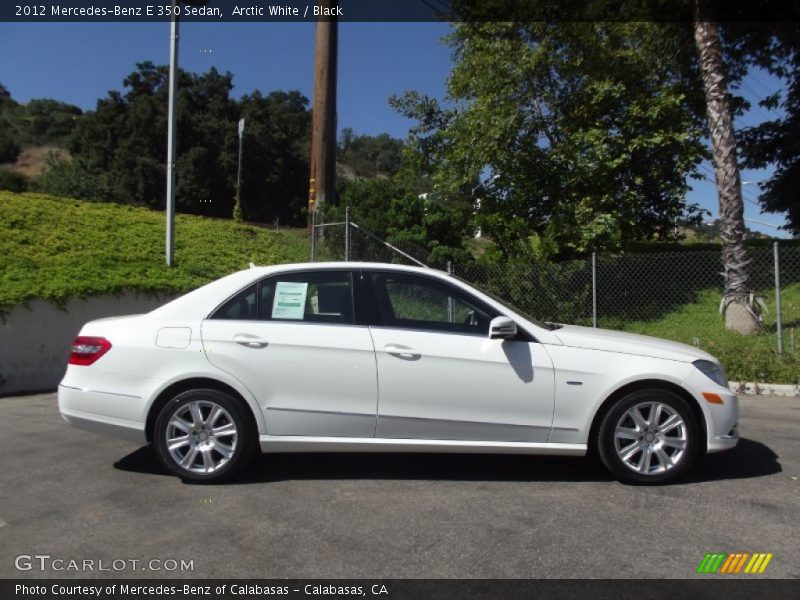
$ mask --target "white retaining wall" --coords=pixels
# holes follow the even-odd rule
[[[16,306],[0,318],[0,395],[15,393],[55,390],[64,373],[73,340],[86,322],[103,317],[145,313],[169,301],[173,297],[139,294],[130,292],[117,295],[100,296],[71,300],[62,309],[42,300],[33,300],[26,305]]]

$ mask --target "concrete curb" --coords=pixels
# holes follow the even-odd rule
[[[800,385],[784,384],[777,384],[754,382],[734,382],[729,382],[730,389],[735,393],[749,395],[767,395],[797,397],[800,396]]]

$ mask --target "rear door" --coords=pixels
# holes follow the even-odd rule
[[[378,365],[379,397],[377,438],[398,438],[486,441],[546,442],[552,425],[554,401],[554,374],[552,362],[544,347],[523,331],[515,340],[488,339],[489,321],[499,313],[476,298],[438,278],[395,271],[369,273],[370,293],[378,310],[371,327]]]
[[[211,363],[242,381],[254,394],[265,413],[268,435],[373,437],[376,425],[377,391],[375,355],[368,326],[355,323],[352,272],[345,270],[319,270],[294,272],[270,276],[235,295],[203,322],[202,335],[206,355]]]

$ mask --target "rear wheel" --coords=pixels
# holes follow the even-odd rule
[[[251,458],[255,447],[256,433],[245,409],[239,401],[228,394],[217,390],[199,389],[181,393],[163,407],[157,418],[154,431],[155,449],[163,465],[170,471],[186,481],[202,483],[220,482],[231,478],[243,468]]]
[[[665,390],[654,389],[636,391],[620,399],[604,417],[599,428],[598,443],[598,453],[603,464],[618,478],[624,482],[638,484],[663,483],[674,480],[684,474],[692,465],[700,449],[702,434],[693,412],[685,400],[676,394]]]

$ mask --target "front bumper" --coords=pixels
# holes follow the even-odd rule
[[[699,404],[704,415],[707,435],[707,452],[711,453],[730,449],[736,446],[739,440],[738,424],[739,420],[739,403],[737,395],[727,388],[720,386],[712,381],[696,368],[684,383],[684,387],[688,388]],[[715,394],[722,400],[722,404],[710,402],[703,396],[703,392]]]

